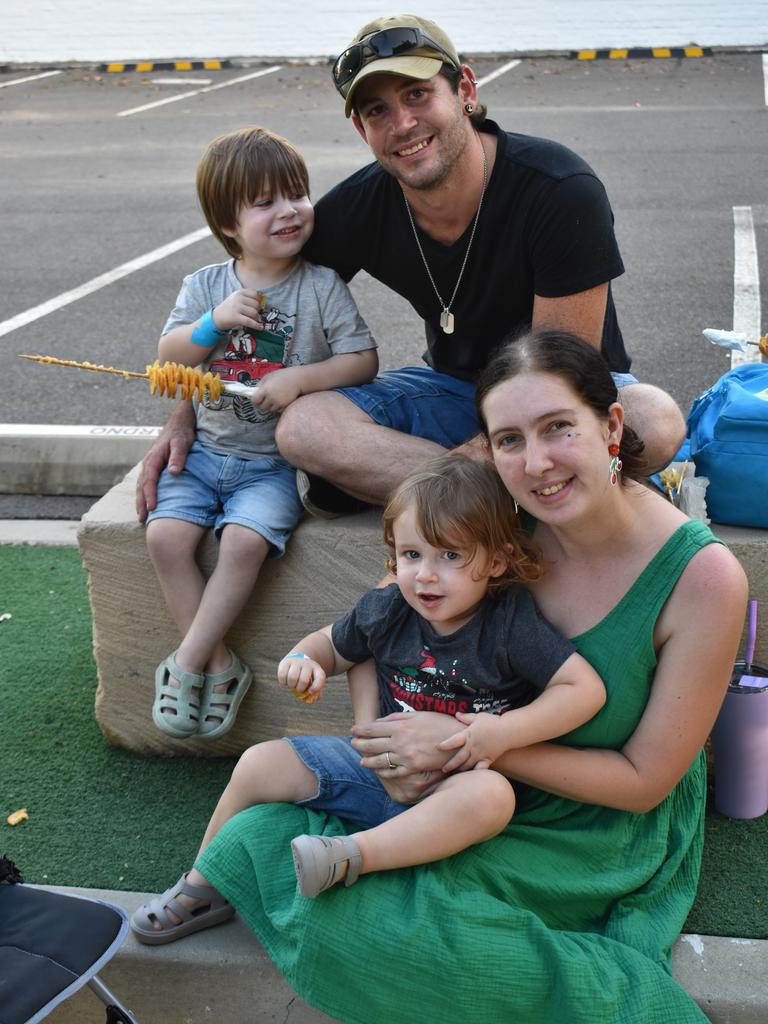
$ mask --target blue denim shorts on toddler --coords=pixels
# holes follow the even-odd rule
[[[318,781],[318,790],[316,796],[300,801],[296,805],[334,814],[362,828],[371,828],[398,815],[411,806],[393,801],[388,795],[375,772],[360,765],[361,756],[351,747],[351,737],[319,736],[294,736],[285,738]]]
[[[475,383],[441,373],[424,364],[381,373],[371,383],[360,386],[334,389],[346,397],[378,424],[409,435],[428,439],[448,449],[459,446],[480,432],[475,410]],[[611,373],[617,388],[638,382],[635,377],[628,373]]]
[[[218,540],[225,525],[232,523],[253,529],[271,544],[270,558],[281,556],[303,510],[296,487],[295,469],[279,456],[266,456],[256,459],[244,459],[214,452],[195,440],[190,450],[181,474],[171,475],[166,468],[159,478],[156,508],[147,515],[147,524],[158,518],[170,518],[189,522],[204,528],[213,527]]]

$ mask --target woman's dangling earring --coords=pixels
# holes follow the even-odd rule
[[[618,474],[622,471],[623,465],[619,457],[620,449],[618,444],[611,444],[608,449],[609,453],[611,457],[609,467],[610,481],[612,485],[616,485],[618,481]]]
[[[470,115],[474,112],[474,107],[472,103],[466,103],[464,108],[466,113]]]
[[[513,501],[516,515],[517,514],[519,514],[519,506],[517,501],[513,496]]]

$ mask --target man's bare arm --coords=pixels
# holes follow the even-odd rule
[[[534,295],[532,326],[534,330],[548,329],[561,330],[577,335],[599,349],[602,342],[603,330],[608,294],[608,282],[587,290],[566,296],[551,298]]]

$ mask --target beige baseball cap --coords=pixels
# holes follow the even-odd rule
[[[385,73],[407,77],[416,80],[426,80],[435,76],[444,63],[449,63],[458,70],[461,65],[458,54],[451,40],[435,22],[413,15],[406,14],[381,17],[363,26],[338,58],[334,66],[334,80],[337,89],[345,99],[345,115],[350,118],[353,108],[353,94],[360,82],[372,74]],[[359,70],[348,80],[339,84],[339,74],[343,77],[345,69],[354,66],[358,44],[379,32],[399,28],[414,29],[424,38],[415,37],[411,48],[407,41],[394,48],[400,55],[378,56],[375,52],[361,56]]]

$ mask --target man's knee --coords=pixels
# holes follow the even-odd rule
[[[627,425],[635,431],[644,443],[649,475],[667,465],[677,452],[686,434],[686,421],[678,405],[668,393],[657,387],[646,384],[634,384],[620,389],[619,398],[625,410]]]
[[[335,392],[319,392],[299,397],[285,409],[279,418],[276,430],[276,442],[281,455],[293,465],[302,467],[308,456],[319,456],[345,446],[353,435],[362,420],[372,422],[352,401]]]

